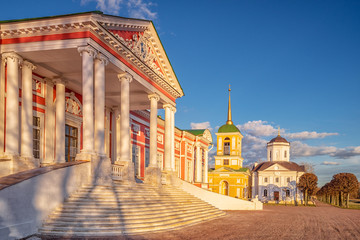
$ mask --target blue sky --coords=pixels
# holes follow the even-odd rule
[[[251,0],[247,1],[223,0],[172,1],[164,0],[73,0],[51,1],[39,0],[34,2],[22,1],[20,10],[18,1],[7,1],[2,4],[1,20],[47,16],[96,10],[115,15],[149,19],[153,20],[173,67],[184,90],[185,96],[177,101],[176,125],[183,129],[202,127],[212,128],[213,133],[226,122],[228,85],[231,84],[233,121],[240,129],[243,135],[243,155],[246,164],[266,159],[266,143],[277,134],[277,127],[281,127],[281,134],[291,142],[291,160],[297,162],[305,162],[313,164],[321,185],[330,180],[333,175],[340,172],[352,172],[360,179],[360,64],[360,1],[263,1]]]

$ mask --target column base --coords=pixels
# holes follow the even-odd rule
[[[177,176],[176,172],[172,171],[162,171],[161,180],[161,184],[164,185],[178,186],[180,185],[179,178]]]
[[[152,167],[150,166],[146,168],[145,172],[145,176],[144,183],[146,183],[152,185],[156,187],[161,187],[161,182],[162,174],[161,169],[157,167]]]
[[[113,180],[118,182],[122,184],[131,184],[129,185],[135,184],[134,167],[134,166],[133,162],[125,160],[119,160],[115,162],[114,165],[119,168],[117,171],[117,176],[115,177],[113,171]]]
[[[112,181],[111,176],[112,172],[111,161],[106,155],[94,155],[91,159],[91,180],[94,185],[104,185],[108,186],[112,185]]]

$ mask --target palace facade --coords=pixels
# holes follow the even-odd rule
[[[207,168],[208,150],[212,140],[209,130],[203,130],[196,132],[181,130],[175,127],[176,100],[184,94],[152,22],[147,20],[132,19],[106,15],[99,12],[84,13],[24,20],[4,21],[0,23],[0,51],[1,57],[0,84],[0,176],[57,163],[73,161],[91,161],[92,176],[98,184],[109,182],[111,178],[125,182],[133,182],[136,178],[154,184],[169,184],[176,177],[207,188]],[[165,109],[165,119],[158,118],[158,109]]]

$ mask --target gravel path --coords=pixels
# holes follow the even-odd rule
[[[178,240],[209,239],[306,239],[360,239],[360,210],[342,209],[334,207],[321,203],[317,203],[317,207],[264,206],[264,211],[227,211],[227,216],[218,219],[177,230],[157,233],[133,236],[110,238],[123,240],[127,239],[136,240],[147,239],[152,240],[165,239]]]

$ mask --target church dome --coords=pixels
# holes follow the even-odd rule
[[[287,140],[279,135],[278,136],[272,139],[272,141],[271,139],[269,143],[279,142],[288,143],[289,143]]]
[[[219,128],[218,133],[227,133],[236,132],[240,132],[240,130],[233,124],[226,124],[224,125],[223,125]]]

